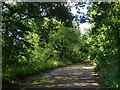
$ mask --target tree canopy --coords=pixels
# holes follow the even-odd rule
[[[120,26],[119,28],[120,20],[120,2],[94,2],[89,4],[91,4],[88,8],[88,14],[81,16],[74,16],[71,12],[71,6],[66,2],[22,2],[10,3],[2,2],[3,5],[2,10],[3,10],[2,15],[2,54],[3,76],[3,80],[11,82],[13,80],[17,78],[21,78],[23,76],[44,72],[48,69],[55,68],[60,66],[64,66],[70,64],[77,63],[86,59],[90,59],[92,63],[96,66],[97,73],[101,78],[101,82],[105,85],[109,87],[119,87],[120,81],[119,72],[118,74],[119,69],[120,47]],[[92,23],[92,27],[84,34],[80,33],[77,25],[73,24],[79,22],[82,23],[86,22],[87,19],[89,23]],[[84,7],[85,3],[86,2],[79,2],[74,5],[79,12],[80,10],[79,8]],[[85,19],[82,22],[81,19]],[[74,18],[76,22],[74,22]]]
[[[119,87],[119,72],[118,74],[119,68],[119,64],[120,52],[119,54],[120,46],[120,30],[119,26],[120,22],[119,23],[120,16],[119,18],[120,10],[120,3],[108,2],[94,2],[90,8],[89,6],[89,15],[93,23],[93,27],[89,32],[88,37],[89,53],[92,61],[93,59],[96,64],[102,78],[106,85],[113,87]]]

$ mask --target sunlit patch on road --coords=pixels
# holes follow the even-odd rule
[[[83,67],[83,69],[94,69],[94,67]]]

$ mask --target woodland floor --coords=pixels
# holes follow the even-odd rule
[[[26,79],[22,81],[25,81],[21,83],[21,87],[18,89],[23,90],[33,90],[29,88],[33,88],[89,88],[88,90],[91,88],[96,88],[95,89],[95,90],[99,90],[98,89],[103,87],[98,83],[98,79],[99,79],[95,73],[94,68],[90,63],[89,61],[83,61],[85,62],[74,64],[75,65],[70,65],[66,67],[55,69],[51,71],[49,71],[49,72],[42,75],[31,76],[26,78]],[[8,90],[10,89],[5,89]],[[12,88],[11,90],[13,90]],[[37,89],[39,90],[41,89]],[[85,89],[81,89],[83,90]],[[94,89],[91,89],[92,90]]]

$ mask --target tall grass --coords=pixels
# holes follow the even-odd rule
[[[22,65],[12,66],[10,68],[10,65],[8,69],[7,67],[3,72],[3,77],[2,75],[3,81],[4,82],[8,81],[11,82],[13,80],[18,80],[22,78],[24,78],[30,75],[41,74],[46,72],[51,69],[57,68],[58,67],[62,67],[73,63],[65,60],[60,61],[56,60],[47,60],[49,61],[44,61],[38,62],[31,64],[26,64]]]

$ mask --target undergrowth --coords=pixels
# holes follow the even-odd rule
[[[66,60],[62,61],[64,60],[61,61],[55,60],[47,60],[49,61],[37,62],[33,64],[28,64],[13,66],[9,66],[9,68],[6,68],[3,72],[3,77],[2,75],[3,81],[3,83],[12,82],[10,81],[17,80],[21,80],[19,79],[24,78],[31,75],[40,74],[47,72],[48,70],[56,68],[61,67],[72,64],[72,62]]]

